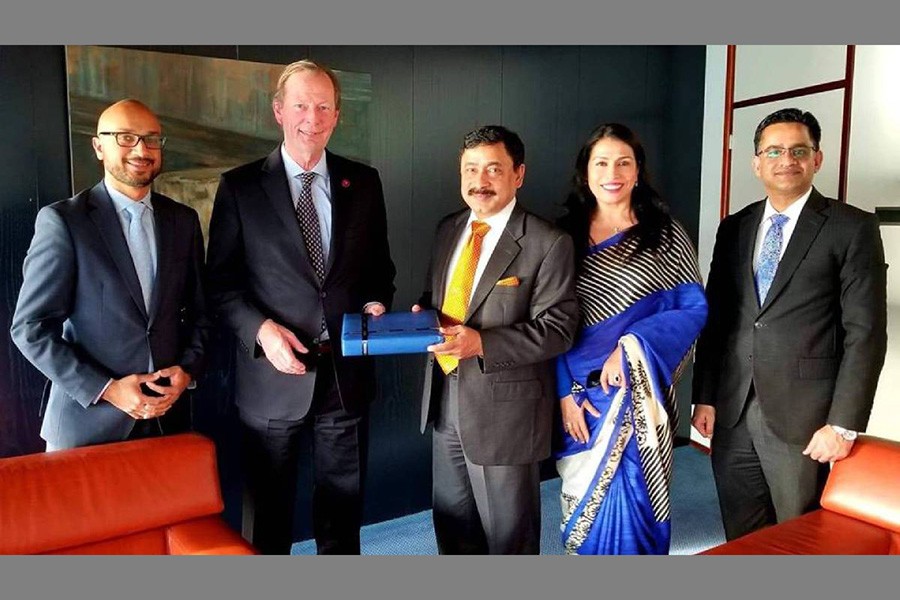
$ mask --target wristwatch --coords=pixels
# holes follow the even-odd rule
[[[831,425],[832,429],[846,441],[855,441],[858,436],[858,432],[851,430],[849,430],[839,426]]]

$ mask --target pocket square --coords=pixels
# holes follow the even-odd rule
[[[512,287],[519,286],[520,282],[519,278],[515,276],[510,276],[512,277],[507,277],[502,279],[497,282],[496,286]]]

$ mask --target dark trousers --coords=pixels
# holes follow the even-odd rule
[[[473,464],[464,454],[458,431],[458,378],[454,375],[445,378],[439,414],[435,424],[433,439],[433,518],[439,554],[539,554],[541,518],[540,509],[540,481],[539,464],[486,466]]]
[[[262,419],[241,413],[245,474],[244,529],[253,545],[264,554],[290,554],[293,538],[293,522],[296,499],[301,439],[304,428],[312,428],[313,486],[312,511],[313,529],[318,554],[359,554],[363,487],[367,457],[368,418],[366,414],[351,414],[343,409],[331,366],[322,365],[317,372],[313,403],[308,415],[300,421],[285,421]]]
[[[726,536],[728,541],[767,526],[793,518],[817,508],[829,471],[829,465],[820,463],[802,454],[808,442],[793,444],[784,441],[774,434],[766,423],[752,385],[750,395],[740,419],[734,428],[715,426],[711,444],[711,459]]]

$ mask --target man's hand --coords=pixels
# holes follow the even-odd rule
[[[692,422],[693,427],[705,438],[710,439],[713,433],[715,420],[715,407],[710,405],[696,404],[693,411]]]
[[[261,325],[257,335],[257,339],[264,352],[266,357],[277,370],[286,374],[301,375],[306,373],[305,365],[296,358],[294,351],[304,354],[308,353],[308,349],[303,345],[291,331],[269,319]]]
[[[141,392],[140,385],[151,381],[156,378],[156,374],[132,374],[119,379],[113,380],[103,393],[101,399],[105,400],[135,419],[151,418],[156,415],[158,407],[161,403],[162,398],[146,396]]]
[[[383,315],[386,311],[384,305],[379,302],[373,302],[365,305],[363,312],[370,315],[375,316],[379,316]]]
[[[162,395],[161,397],[157,398],[158,402],[153,409],[156,414],[151,415],[158,417],[165,413],[180,396],[184,391],[191,381],[191,376],[187,373],[179,366],[175,365],[164,369],[158,370],[152,374],[155,378],[164,377],[169,378],[169,386],[159,384],[157,379],[146,382],[146,386],[150,389]]]
[[[822,463],[839,461],[847,457],[855,442],[846,440],[841,436],[829,425],[825,425],[815,432],[807,446],[802,453],[812,459]]]
[[[440,327],[439,332],[449,338],[442,343],[428,346],[427,350],[436,354],[453,356],[460,360],[483,355],[483,351],[480,333],[476,330],[462,325],[456,325],[449,327]]]

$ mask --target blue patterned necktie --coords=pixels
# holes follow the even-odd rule
[[[140,284],[146,309],[149,314],[155,276],[155,268],[151,243],[153,232],[152,216],[143,202],[133,202],[126,209],[129,214],[129,224],[127,241],[129,249]]]
[[[780,258],[783,241],[783,227],[790,218],[782,214],[775,214],[770,217],[771,224],[765,235],[760,253],[756,276],[756,283],[759,305],[762,306],[775,276]]]

